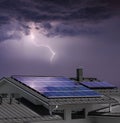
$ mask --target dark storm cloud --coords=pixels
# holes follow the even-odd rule
[[[80,0],[75,0],[77,1],[69,0],[65,0],[63,1],[59,0],[55,0],[49,1],[51,0],[46,1],[32,0],[34,1],[33,8],[34,8],[32,12],[31,11],[27,9],[23,9],[23,13],[26,13],[27,16],[24,17],[27,17],[28,15],[28,18],[33,20],[34,21],[47,20],[52,20],[73,21],[95,21],[100,20],[106,18],[108,18],[114,14],[116,14],[117,13],[112,11],[116,10],[111,6],[110,8],[110,3],[106,1],[101,2],[101,0],[98,0],[97,3],[95,1],[97,0],[84,0],[86,1]]]
[[[114,0],[114,2],[111,0],[62,0],[1,0],[0,3],[0,26],[3,26],[7,24],[10,24],[13,19],[19,22],[19,27],[18,31],[22,31],[26,34],[29,34],[30,26],[31,25],[27,25],[28,22],[41,23],[42,27],[49,33],[45,34],[48,36],[59,35],[67,35],[71,36],[78,35],[82,33],[88,33],[88,27],[85,31],[85,29],[78,28],[79,23],[97,23],[105,19],[109,19],[113,16],[119,15],[119,9],[120,7],[119,0]],[[0,40],[4,39],[2,40],[8,39],[15,36],[7,36],[7,34],[5,38],[5,30],[3,30],[1,35],[0,36]],[[53,21],[57,21],[60,23],[57,25],[52,25],[49,23]],[[73,24],[78,24],[77,26],[75,25],[77,27],[75,31]],[[39,26],[35,28],[39,29]],[[64,24],[67,23],[67,25]]]
[[[49,23],[43,23],[41,27],[45,29],[46,31],[47,29],[46,36],[48,36],[49,37],[57,35],[62,36],[73,36],[82,35],[86,35],[87,34],[88,35],[100,33],[101,32],[96,29],[91,27],[80,28],[78,25],[70,25],[66,23],[60,23],[55,26],[53,26]]]
[[[5,16],[2,16],[1,14],[0,19],[0,25],[9,23],[9,17]]]

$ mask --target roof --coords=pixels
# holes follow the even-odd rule
[[[114,104],[116,105],[112,105],[109,107],[110,106],[106,107],[90,112],[89,115],[90,116],[102,116],[106,117],[104,116],[109,117],[120,117],[120,104]]]
[[[119,88],[116,88],[112,89],[95,89],[96,91],[104,95],[108,95],[109,96],[113,95],[120,96],[120,89]]]
[[[60,105],[75,104],[83,104],[98,103],[103,103],[101,104],[108,103],[116,103],[117,101],[115,99],[107,97],[103,95],[99,97],[79,97],[75,98],[77,97],[72,98],[74,97],[68,98],[64,98],[66,97],[54,99],[49,99],[41,95],[39,94],[41,93],[39,93],[33,89],[32,89],[29,87],[21,83],[20,83],[17,81],[11,78],[6,78],[5,80],[8,82],[12,84],[18,88],[22,91],[23,91],[31,96],[35,98],[41,102],[45,105],[49,106],[52,105]]]
[[[118,102],[114,99],[106,96],[101,96],[103,97],[92,97],[94,98],[90,97],[85,97],[75,98],[71,98],[67,99],[69,98],[57,99],[50,99],[49,102],[50,105],[62,105],[77,104],[99,104],[112,103],[116,103]]]
[[[2,104],[0,104],[0,122],[13,123],[18,122],[16,123],[23,122],[28,122],[41,121],[56,120],[60,120],[61,118],[60,116],[56,115],[49,116],[51,115],[42,116],[38,114],[24,105],[22,103],[18,104],[18,101],[14,99],[13,99],[11,104],[9,104],[9,98],[3,98]]]

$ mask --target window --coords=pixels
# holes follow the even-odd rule
[[[82,110],[73,110],[71,113],[71,118],[74,119],[81,119],[85,118],[85,109],[80,109]]]
[[[54,115],[58,115],[62,117],[64,120],[64,110],[54,110],[53,113]]]

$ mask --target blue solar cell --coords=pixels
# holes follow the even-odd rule
[[[105,82],[81,82],[81,84],[89,88],[115,88],[117,87],[109,83]]]
[[[77,84],[73,81],[67,78],[61,77],[33,77],[17,76],[13,76],[13,78],[26,85],[37,91],[43,95],[49,98],[53,98],[68,97],[85,97],[89,96],[87,97],[101,96],[101,95],[90,89],[89,89],[86,87],[82,85],[79,84],[75,85]]]
[[[93,91],[84,91],[86,92],[82,91],[75,92],[71,91],[66,91],[68,92],[45,92],[43,93],[44,95],[52,98],[53,97],[87,97],[85,96],[90,97],[94,97],[99,96],[101,95]]]
[[[68,87],[64,86],[66,87],[52,87],[50,86],[45,88],[49,91],[70,91],[81,90],[79,91],[83,90],[87,90],[89,89],[83,86],[80,86],[76,87],[78,86]]]

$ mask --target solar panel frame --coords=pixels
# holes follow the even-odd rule
[[[33,90],[37,91],[39,93],[43,96],[49,99],[54,98],[67,98],[65,97],[70,98],[68,97],[73,98],[80,97],[100,97],[101,95],[94,91],[89,89],[82,85],[76,85],[76,83],[69,79],[64,77],[32,77],[16,76],[12,76],[12,78],[13,78],[26,86],[27,86]],[[38,84],[36,86],[36,83],[40,83]]]

